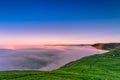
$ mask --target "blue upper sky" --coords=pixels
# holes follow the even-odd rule
[[[118,0],[0,0],[0,21],[3,22],[16,22],[33,21],[74,21],[82,20],[99,19],[120,19],[120,1]]]
[[[0,44],[4,42],[5,43],[15,42],[15,38],[18,43],[20,41],[24,43],[25,41],[32,42],[28,40],[33,38],[33,44],[38,42],[49,43],[67,43],[65,42],[72,43],[85,43],[106,42],[119,42],[120,40],[119,36],[120,32],[120,0],[0,0],[0,38],[3,38],[0,42]],[[24,40],[20,40],[21,38],[25,38]],[[72,39],[71,40],[71,41],[68,40]]]

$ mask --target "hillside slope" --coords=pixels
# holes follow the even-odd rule
[[[120,49],[116,49],[104,54],[99,54],[83,58],[83,59],[73,62],[70,63],[57,70],[56,70],[49,72],[32,71],[6,71],[0,72],[0,80],[120,80]]]

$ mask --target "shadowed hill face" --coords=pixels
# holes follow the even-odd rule
[[[58,48],[60,47],[40,48],[32,48],[18,49],[14,50],[0,49],[0,70],[51,70],[56,69],[72,61],[78,60],[79,59],[83,57],[95,54],[101,53],[105,52],[102,50],[98,50],[90,46],[73,46],[75,47],[71,46],[65,46],[67,47],[62,47]]]

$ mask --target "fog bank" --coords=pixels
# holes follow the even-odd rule
[[[7,70],[45,70],[47,71],[56,69],[72,61],[78,60],[79,59],[83,57],[95,54],[100,54],[105,52],[107,51],[102,50],[98,50],[93,47],[89,46],[65,46],[57,47],[53,46],[55,47],[51,47],[35,48],[28,48],[12,50],[8,49],[0,49],[0,71]]]

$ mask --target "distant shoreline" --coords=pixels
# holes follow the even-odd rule
[[[57,44],[51,45],[47,44],[43,46],[91,46],[93,44]]]

